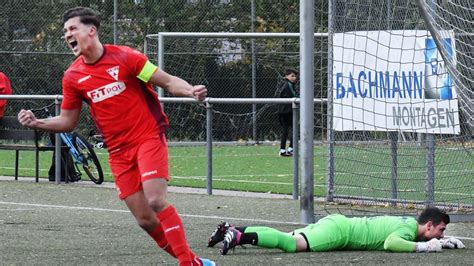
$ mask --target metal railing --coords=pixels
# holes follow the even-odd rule
[[[213,104],[292,104],[293,111],[293,142],[298,144],[299,126],[298,128],[299,114],[299,108],[300,98],[206,98],[203,102],[206,107],[206,142],[207,172],[206,176],[207,182],[207,194],[212,195],[212,172],[213,168],[212,161],[212,148],[213,139],[212,135],[213,121]],[[60,103],[62,99],[62,95],[0,95],[0,99],[15,100],[54,100],[56,106],[55,110],[58,115],[60,111]],[[299,165],[298,161],[299,157],[299,145],[295,145],[294,149],[293,164],[293,190],[292,195],[295,200],[299,198]],[[56,184],[60,184],[61,154],[60,156],[61,139],[57,133],[55,139],[55,164],[56,170],[55,178]],[[190,98],[172,97],[159,97],[160,103],[199,103],[194,99]],[[314,103],[326,103],[328,99],[314,99]],[[312,197],[315,195],[300,195],[303,197]],[[301,145],[305,145],[303,142]],[[303,164],[301,167],[305,167]]]

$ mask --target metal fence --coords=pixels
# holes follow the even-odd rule
[[[145,0],[141,1],[63,0],[46,0],[34,1],[4,1],[0,14],[0,70],[9,76],[15,94],[25,95],[40,94],[48,95],[61,94],[61,80],[63,72],[74,58],[62,40],[62,12],[77,5],[90,6],[102,14],[101,38],[102,42],[128,45],[146,53],[167,71],[195,83],[208,85],[210,98],[275,98],[278,83],[286,67],[298,68],[298,41],[291,38],[261,41],[256,39],[230,37],[224,40],[204,38],[166,40],[161,48],[157,38],[146,41],[145,36],[151,34],[175,32],[299,32],[299,0],[280,1],[177,1]],[[440,203],[461,208],[468,205],[472,209],[473,197],[472,130],[463,121],[472,121],[469,111],[466,119],[461,112],[461,134],[428,136],[414,133],[399,133],[395,135],[377,131],[333,131],[325,103],[317,102],[314,109],[315,140],[327,141],[331,145],[328,152],[328,200],[337,199],[376,204],[398,202],[404,204],[425,204]],[[427,29],[414,2],[401,0],[333,0],[328,1],[314,1],[315,32],[329,34],[329,38],[319,38],[315,41],[314,60],[314,94],[316,99],[331,98],[333,58],[332,35],[339,32]],[[231,141],[239,140],[260,142],[278,139],[279,131],[274,104],[221,104],[213,106],[214,140]],[[206,105],[168,103],[164,105],[172,124],[169,137],[173,141],[206,141]],[[21,108],[29,108],[44,105],[44,100],[31,103],[12,101],[6,115],[14,115]],[[84,135],[94,128],[93,123],[84,106],[79,126]],[[467,48],[472,40],[472,27],[463,40]],[[463,63],[472,59],[472,51],[463,51]],[[472,81],[472,71],[462,70],[468,81]],[[159,62],[159,55],[163,56],[163,63]],[[374,51],[362,51],[369,54]]]
[[[281,1],[275,2],[249,0],[245,1],[80,1],[69,0],[21,1],[6,1],[0,13],[0,19],[4,28],[0,33],[0,70],[10,77],[15,94],[60,94],[62,73],[72,61],[73,57],[61,38],[62,32],[61,14],[67,9],[78,5],[89,6],[99,11],[102,19],[101,30],[101,40],[106,43],[114,43],[128,45],[145,52],[149,48],[145,47],[145,35],[160,32],[253,32],[298,32],[299,19],[298,14],[298,1]],[[281,80],[284,71],[286,67],[298,68],[298,46],[297,39],[293,39],[287,46],[286,54],[272,54],[272,47],[260,47],[249,42],[241,44],[245,50],[247,61],[229,68],[222,67],[210,72],[211,66],[192,62],[175,67],[167,62],[167,69],[171,74],[178,75],[194,83],[202,82],[209,86],[211,97],[240,98],[264,98],[275,97],[278,84]],[[216,134],[221,140],[232,141],[247,140],[259,142],[278,139],[280,133],[275,106],[268,104],[247,106],[221,105],[216,111]],[[201,141],[205,139],[205,131],[202,125],[183,113],[186,109],[182,105],[166,107],[173,127],[169,139],[179,141]],[[314,8],[318,18],[316,22],[316,31],[322,32],[327,28],[326,1],[317,1]],[[317,119],[315,123],[318,140],[324,139],[324,105],[318,105],[315,109]],[[324,98],[325,91],[324,78],[318,78],[315,87],[317,98]],[[86,116],[81,116],[80,128],[93,128],[93,122]],[[323,61],[318,61],[317,69],[324,69],[327,64]],[[206,73],[190,71],[199,68],[207,68]],[[169,49],[166,57],[177,56]],[[22,103],[16,102],[13,109],[21,108]],[[202,117],[203,108],[193,116]],[[325,53],[326,47],[321,47],[317,53]],[[232,42],[227,42],[228,49],[232,49]],[[232,58],[223,56],[221,60],[230,60]],[[326,58],[322,54],[318,54],[318,58]],[[174,65],[181,63],[179,57]],[[259,57],[248,61],[254,55]]]
[[[299,33],[242,33],[166,32],[157,34],[147,35],[145,46],[147,56],[161,68],[191,81],[195,84],[205,84],[208,89],[208,96],[214,98],[279,98],[278,88],[282,80],[282,73],[286,67],[298,68],[299,62]],[[258,142],[278,139],[281,129],[278,121],[276,105],[272,104],[232,105],[220,104],[214,107],[214,135],[217,141],[233,141],[240,140]],[[169,135],[170,140],[201,140],[205,137],[202,133],[203,117],[203,109],[198,106],[187,105],[182,103],[165,104],[166,113],[170,116],[171,128]],[[315,83],[313,88],[316,99],[325,99],[327,88],[326,54],[327,34],[323,33],[315,33],[318,45],[314,50],[314,61],[316,65],[314,76]],[[323,140],[325,135],[325,108],[324,101],[320,101],[314,106],[316,139]],[[160,93],[164,96],[170,96],[164,92]],[[183,112],[193,115],[184,116]],[[190,132],[189,128],[195,129]]]

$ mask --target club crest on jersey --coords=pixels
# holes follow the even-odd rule
[[[93,103],[101,102],[102,101],[117,95],[123,92],[126,88],[125,83],[120,81],[121,82],[116,82],[108,84],[102,87],[95,89],[91,91],[87,92],[88,97],[92,100]]]
[[[119,66],[115,66],[106,70],[108,74],[112,77],[117,81],[118,81],[119,71]]]

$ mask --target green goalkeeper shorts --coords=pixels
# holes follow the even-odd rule
[[[348,242],[349,238],[350,227],[350,223],[348,218],[342,215],[338,214],[332,214],[320,220],[316,224],[311,224],[301,229],[298,229],[293,232],[293,234],[302,234],[305,236],[309,246],[309,251],[321,251],[340,250],[345,248]]]

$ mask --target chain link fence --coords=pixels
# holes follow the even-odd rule
[[[51,0],[28,1],[24,0],[4,1],[0,14],[0,70],[10,78],[14,94],[61,94],[61,82],[63,74],[74,58],[62,38],[62,15],[67,9],[77,6],[87,6],[97,10],[101,15],[100,39],[104,43],[113,43],[130,46],[139,50],[145,52],[145,36],[162,32],[299,32],[299,2],[295,0],[285,1],[260,1],[256,0],[236,1],[229,0],[203,1],[195,1],[123,0],[119,1]],[[211,97],[239,98],[252,97],[275,97],[278,84],[281,80],[285,68],[298,68],[299,64],[297,39],[287,43],[277,44],[267,44],[264,48],[257,44],[253,54],[256,61],[252,71],[252,55],[249,41],[243,41],[239,44],[244,54],[235,55],[246,59],[239,62],[222,65],[211,65],[211,60],[196,63],[188,60],[185,64],[178,62],[172,50],[166,57],[180,64],[177,68],[166,62],[166,71],[179,76],[195,84],[204,82],[209,88]],[[279,134],[278,122],[275,107],[266,105],[220,105],[217,109],[216,125],[221,128],[216,130],[216,138],[227,141],[248,140],[260,141],[277,139]],[[189,120],[193,116],[201,116],[188,111],[196,111],[184,104],[164,106],[169,112],[172,127],[169,138],[178,141],[200,141],[205,139],[205,125],[198,120]],[[326,93],[326,42],[324,39],[315,50],[316,70],[315,98],[324,98]],[[316,1],[315,7],[316,21],[315,32],[325,32],[327,28],[327,1]],[[317,139],[323,139],[324,131],[324,104],[315,107]],[[82,114],[78,129],[85,134],[94,129],[94,125],[85,109]],[[28,106],[18,101],[10,101],[6,115],[11,115]],[[184,44],[195,57],[201,56],[196,49],[192,50],[192,43]],[[233,61],[230,54],[219,56],[221,60]],[[230,41],[225,44],[232,50],[235,42]],[[193,72],[199,68],[206,68],[205,72]],[[284,45],[284,53],[278,45]],[[252,89],[252,77],[256,80]],[[35,105],[44,105],[38,101]]]
[[[167,71],[174,73],[196,84],[205,84],[209,91],[208,96],[212,98],[272,98],[279,97],[279,88],[282,80],[281,73],[287,66],[297,67],[299,63],[299,34],[271,34],[257,33],[253,34],[225,33],[169,33],[148,35],[146,41],[146,52],[150,59]],[[218,141],[253,140],[260,141],[275,140],[279,138],[280,130],[277,114],[276,104],[214,104],[213,108],[214,116],[213,138]],[[205,110],[203,105],[192,105],[184,103],[165,104],[166,113],[170,116],[171,128],[168,135],[170,139],[180,140],[185,139],[204,140],[203,129],[194,126],[205,127]],[[316,98],[326,98],[326,82],[327,34],[316,34],[318,46],[314,52],[314,62],[319,66],[315,71],[315,83]],[[316,139],[320,140],[323,136],[324,114],[324,103],[316,103],[315,110]]]
[[[61,94],[61,80],[64,72],[74,58],[62,39],[62,15],[69,7],[86,6],[99,10],[102,20],[100,35],[102,43],[113,43],[130,46],[145,53],[157,64],[160,52],[164,57],[163,66],[166,71],[196,84],[201,83],[209,87],[209,97],[224,98],[264,98],[275,97],[278,84],[286,67],[299,68],[299,48],[297,38],[256,40],[236,38],[214,39],[205,38],[185,39],[168,39],[161,52],[154,34],[165,32],[299,32],[299,0],[266,1],[260,0],[186,0],[176,1],[154,0],[40,0],[36,1],[18,0],[4,0],[0,12],[0,70],[10,78],[14,94]],[[403,133],[394,134],[378,131],[330,131],[329,142],[332,146],[328,152],[333,164],[328,166],[329,177],[328,194],[341,199],[358,199],[357,204],[364,204],[366,200],[376,203],[443,203],[449,206],[453,204],[462,209],[464,205],[472,209],[472,127],[465,121],[472,121],[471,113],[464,111],[470,105],[461,105],[460,135]],[[333,61],[329,52],[333,34],[359,31],[426,30],[426,26],[414,1],[392,0],[315,0],[315,33],[329,33],[329,38],[315,38],[314,63],[314,98],[328,98],[328,64],[331,70]],[[259,142],[276,140],[280,135],[275,106],[267,105],[219,104],[214,107],[214,139],[220,141],[252,140]],[[171,127],[168,136],[172,141],[204,141],[206,137],[205,108],[200,104],[167,103],[163,106],[170,117]],[[466,23],[466,34],[458,37],[458,47],[463,57],[457,59],[466,66],[461,72],[466,77],[468,93],[472,98],[472,74],[468,63],[472,56],[472,28]],[[315,103],[315,140],[326,140],[328,118],[325,103]],[[452,4],[453,10],[462,5],[468,11],[455,13],[472,18],[472,8],[468,0],[446,1],[439,7],[432,6],[432,12],[440,12],[437,21],[446,21],[441,11],[444,5]],[[32,103],[10,101],[5,115],[14,115],[22,108],[35,108],[48,103],[39,101]],[[95,128],[87,110],[83,110],[78,130],[85,135]],[[358,51],[369,56],[376,51],[363,49]],[[427,172],[431,173],[431,184],[426,184]],[[433,158],[427,159],[428,145]],[[440,1],[426,1],[428,6]],[[470,21],[461,17],[461,22]],[[466,102],[473,104],[471,97]],[[362,61],[352,65],[363,65]],[[378,58],[382,62],[387,58]]]

